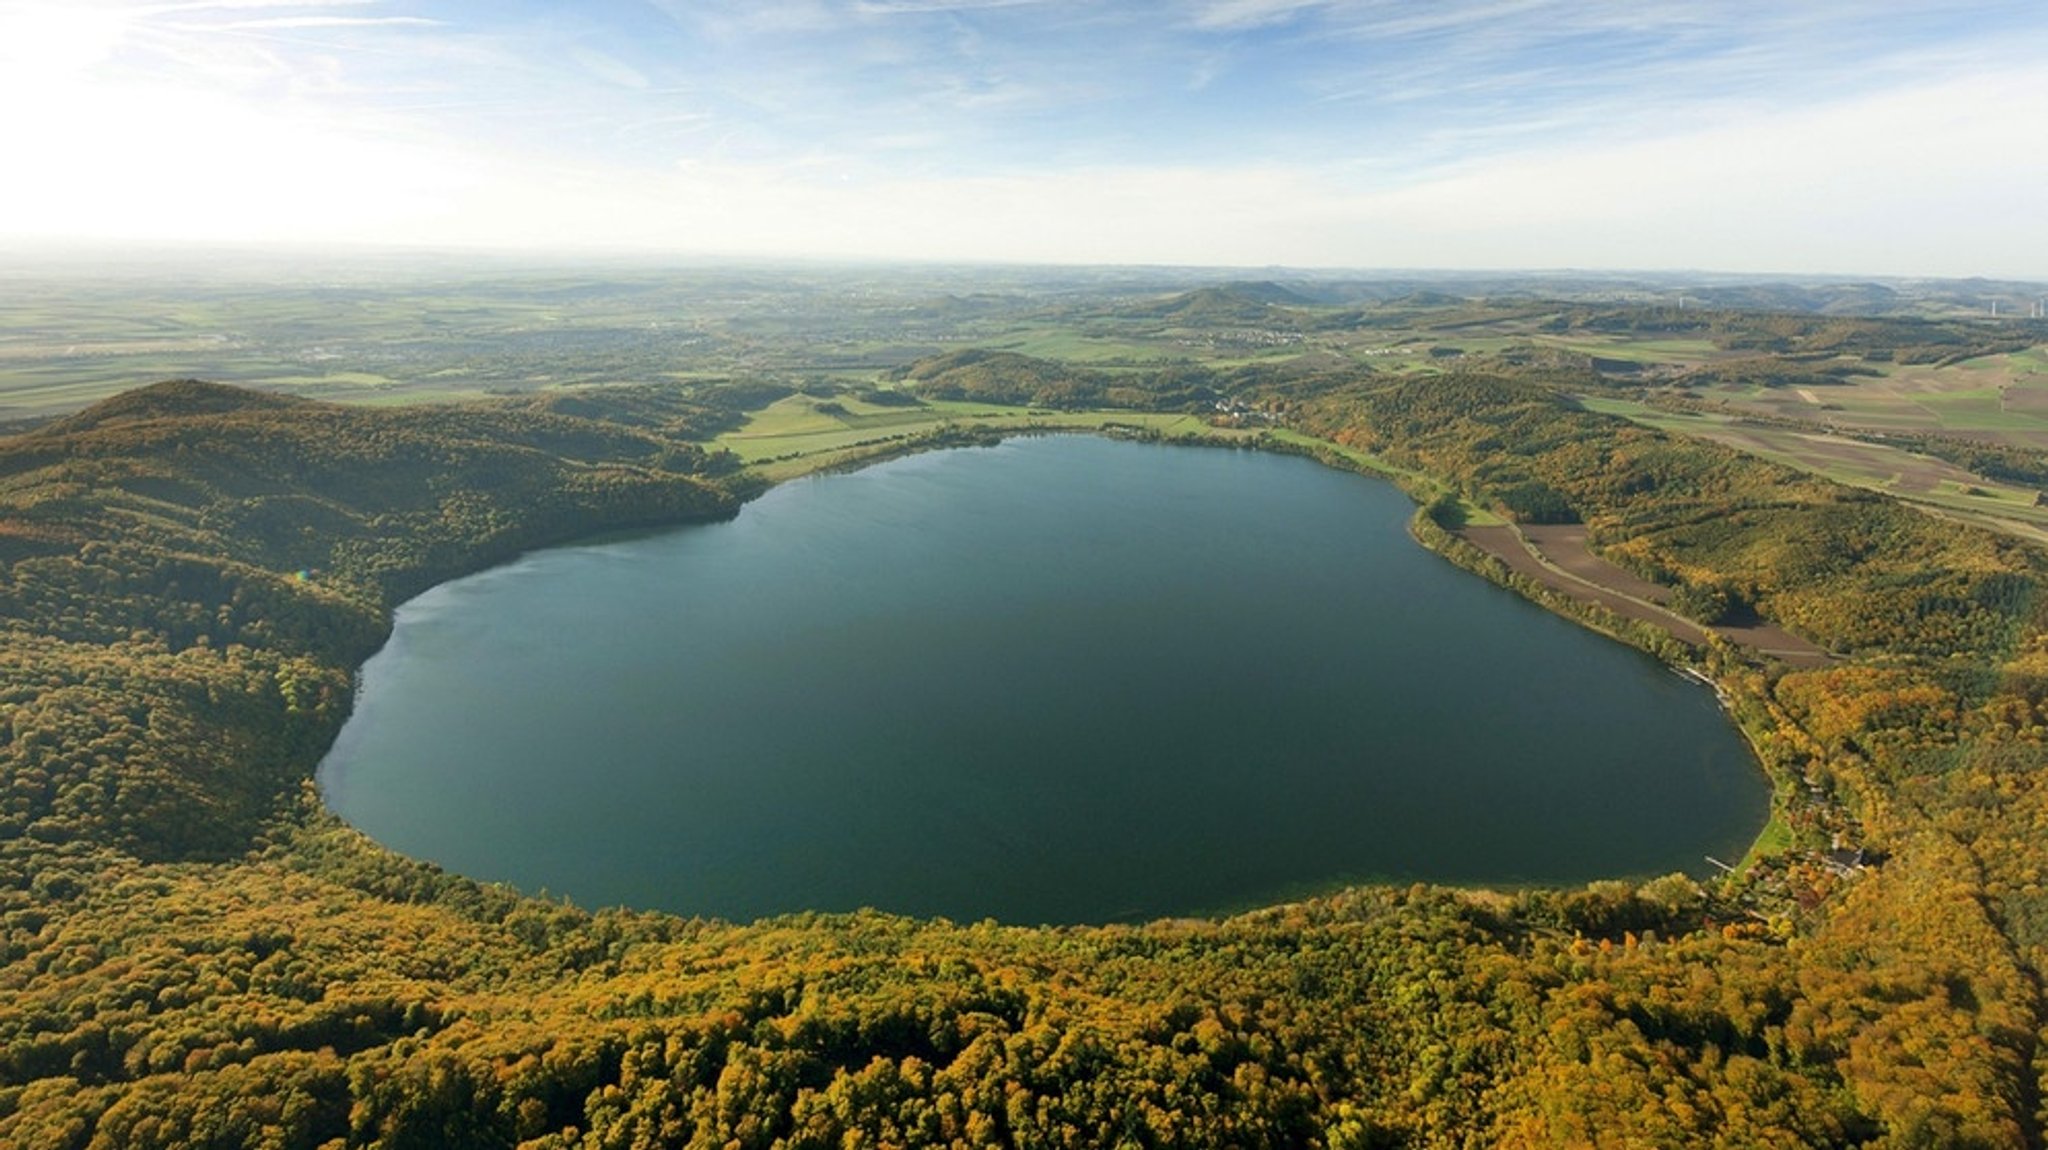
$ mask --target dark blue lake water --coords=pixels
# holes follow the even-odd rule
[[[1738,856],[1767,813],[1766,783],[1706,688],[1448,565],[1405,536],[1411,504],[1389,485],[1292,457],[1058,436],[921,455],[774,488],[730,522],[546,552],[433,589],[400,608],[392,641],[364,667],[356,712],[320,772],[332,808],[384,844],[469,875],[577,899],[732,918],[861,907],[962,919],[1079,922],[1223,911],[1369,879],[1522,884],[1701,869],[1704,855]]]

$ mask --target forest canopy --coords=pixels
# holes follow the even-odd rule
[[[1357,889],[1221,920],[1049,929],[804,914],[744,925],[573,907],[470,881],[384,851],[325,815],[307,781],[346,713],[354,668],[383,641],[395,602],[450,575],[602,529],[728,516],[759,482],[704,442],[776,392],[678,386],[582,390],[451,407],[346,408],[185,381],[145,388],[0,444],[0,1144],[45,1147],[1132,1145],[1410,1146],[1611,1145],[2021,1146],[2039,1139],[2048,868],[2048,631],[2040,550],[1739,454],[1586,411],[1554,387],[1550,363],[1530,377],[1464,368],[1398,379],[1336,367],[1116,373],[1115,391],[1165,409],[1230,401],[1275,412],[1330,453],[1371,452],[1417,485],[1528,523],[1574,519],[1608,560],[1672,588],[1710,589],[1839,653],[1831,665],[1798,671],[1724,646],[1659,648],[1713,675],[1777,789],[1782,848],[1722,884],[1671,877],[1566,890]],[[905,386],[1037,404],[1108,402],[1111,376],[1000,353],[964,353],[911,368]],[[1416,534],[1456,561],[1513,580],[1427,517]]]

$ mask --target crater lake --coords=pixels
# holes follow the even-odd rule
[[[786,911],[855,909],[1027,923],[1106,921],[1223,912],[1365,881],[1561,883],[1702,869],[1705,855],[1740,856],[1767,814],[1767,783],[1707,688],[1426,553],[1405,534],[1413,504],[1390,484],[1289,456],[1063,435],[923,454],[777,486],[729,521],[545,551],[432,589],[400,607],[389,644],[363,667],[355,711],[319,772],[329,806],[381,843],[464,874],[572,899],[742,920]]]

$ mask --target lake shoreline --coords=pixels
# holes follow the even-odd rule
[[[1429,852],[1413,855],[1413,862],[1406,856],[1394,856],[1379,864],[1369,864],[1361,871],[1349,865],[1341,867],[1342,870],[1351,871],[1353,875],[1379,875],[1387,881],[1398,882],[1424,881],[1452,885],[1518,889],[1532,887],[1553,886],[1560,882],[1577,882],[1582,880],[1576,876],[1568,880],[1557,874],[1544,874],[1556,864],[1537,863],[1526,879],[1479,878],[1470,874],[1469,870],[1463,865],[1447,868],[1440,862],[1429,862]],[[1208,906],[1213,913],[1226,913],[1256,908],[1268,904],[1268,898],[1263,895],[1254,897],[1248,894],[1234,895],[1226,889],[1219,889],[1213,892],[1215,897],[1211,900],[1205,896],[1198,896],[1194,901],[1178,904],[1184,907],[1191,905],[1200,904]],[[1583,870],[1584,881],[1631,876],[1648,876],[1667,872],[1673,865],[1696,866],[1692,862],[1683,864],[1658,862],[1645,865],[1608,866],[1596,864]],[[1291,899],[1305,897],[1316,891],[1344,889],[1356,885],[1361,880],[1357,877],[1336,879],[1327,884],[1322,880],[1304,881],[1300,879],[1291,879],[1283,881],[1280,885],[1291,888],[1283,897]],[[337,790],[336,777],[331,770],[331,765],[329,759],[323,759],[320,777],[321,784],[328,789],[329,796],[333,797]],[[396,850],[420,857],[435,857],[429,852],[422,852],[415,846],[404,841],[387,839]],[[1519,820],[1528,825],[1524,828],[1533,834],[1555,829],[1549,824],[1539,820]],[[493,762],[493,755],[474,750],[472,744],[462,743],[462,754],[472,754],[480,756],[479,762]],[[616,899],[608,897],[598,901],[608,904],[617,901],[624,901],[627,905],[656,906],[666,905],[662,903],[650,903],[644,900]],[[533,887],[539,880],[529,877],[523,880],[514,875],[499,874],[492,876],[506,878],[527,887]],[[444,858],[442,862],[463,873],[478,874],[491,874],[492,872],[466,868]],[[1402,530],[1402,525],[1409,517],[1406,512],[1401,512],[1387,525],[1392,529],[1398,531]],[[703,595],[709,597],[710,601],[721,601],[719,597],[722,593],[714,587],[699,587]],[[1464,680],[1457,675],[1447,678],[1439,674],[1429,682],[1464,684]],[[545,880],[544,884],[551,889],[566,889],[575,890],[573,885],[553,880]],[[1319,603],[1323,601],[1323,592],[1291,596]],[[1240,438],[1233,441],[1226,441],[1220,445],[1241,448],[1255,445]],[[1421,576],[1423,581],[1414,585],[1418,588],[1436,585],[1436,576]],[[1713,725],[1725,729],[1725,720],[1716,709],[1713,715]],[[575,559],[578,563],[586,560],[557,554],[554,561],[558,564]],[[537,641],[555,644],[556,649],[560,648],[562,640],[549,640],[544,632]],[[1714,847],[1715,851],[1735,851],[1742,848],[1732,844]],[[1533,681],[1549,677],[1534,673],[1532,667],[1531,673],[1525,677],[1525,681]],[[1346,578],[1367,573],[1371,567],[1354,569]],[[816,544],[829,550],[845,544],[832,544],[829,540]],[[345,752],[347,740],[337,739],[336,749]],[[973,442],[980,443],[995,442],[992,437],[977,437]],[[1485,757],[1505,763],[1507,759],[1497,753]],[[1085,914],[1072,921],[1091,921],[1095,916],[1091,914]],[[1141,440],[1149,440],[1156,437],[1141,434],[1127,437]],[[906,913],[924,913],[915,909],[895,904]],[[949,906],[935,913],[958,913],[954,907]],[[1182,753],[1161,749],[1156,752],[1161,755],[1170,755]],[[346,801],[342,801],[340,806],[330,808],[338,812],[347,807]],[[1767,812],[1758,816],[1760,821],[1767,824],[1768,817]],[[745,525],[745,517],[730,522],[737,525]],[[1276,521],[1292,519],[1293,514],[1279,516]],[[1334,469],[1336,474],[1342,475],[1352,469]],[[725,754],[740,753],[734,748],[727,748]],[[1459,877],[1458,870],[1467,870],[1467,877]],[[1119,738],[1136,737],[1126,732],[1120,734]],[[1283,451],[1271,454],[1283,455],[1300,453]],[[686,584],[695,587],[701,586],[693,579]],[[724,531],[732,529],[731,527],[720,527],[712,530]],[[1151,741],[1143,741],[1142,746],[1155,746]],[[1501,688],[1501,692],[1512,692],[1505,684]],[[829,902],[821,902],[817,905],[828,906],[837,905]],[[351,823],[359,821],[352,812],[350,819]],[[1458,724],[1452,723],[1445,730],[1455,729]],[[1386,498],[1392,498],[1395,493],[1387,491]],[[1749,753],[1748,748],[1744,747],[1742,752],[1746,757]],[[1324,469],[1318,468],[1304,474],[1311,474]],[[1754,769],[1755,765],[1752,761],[1746,769]],[[1142,918],[1147,912],[1142,912],[1134,916]],[[1200,502],[1203,497],[1189,496]],[[1523,597],[1517,596],[1514,601],[1519,603]],[[710,911],[725,917],[724,912]],[[948,443],[941,446],[955,446],[955,443]],[[1404,532],[1413,536],[1412,529]],[[524,708],[513,707],[512,710],[517,711]],[[1519,871],[1523,868],[1519,864],[1515,869]],[[1501,636],[1505,638],[1508,633],[1504,631]],[[1586,721],[1599,722],[1600,720],[1589,719]],[[1578,871],[1578,867],[1573,866],[1572,871]],[[573,600],[582,596],[570,596]],[[1536,618],[1547,617],[1547,615],[1531,617]],[[1302,640],[1290,640],[1290,644]],[[1362,682],[1359,689],[1365,689]],[[1228,611],[1228,607],[1218,609]],[[1134,917],[1124,915],[1114,917]],[[1069,513],[1061,511],[1062,516]],[[1113,485],[1105,490],[1114,489]],[[1367,742],[1376,741],[1368,738]],[[588,562],[596,562],[594,558]],[[1165,743],[1157,746],[1164,747]],[[998,614],[1010,613],[1006,611]],[[452,749],[447,753],[454,753]],[[1513,629],[1519,631],[1519,627]]]

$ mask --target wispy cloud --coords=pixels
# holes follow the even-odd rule
[[[211,26],[221,30],[275,30],[337,28],[405,27],[443,27],[446,22],[428,18],[404,16],[373,17],[323,16],[296,16],[234,21]]]
[[[0,232],[124,209],[91,189],[120,175],[66,141],[87,140],[128,162],[194,163],[277,194],[287,179],[233,158],[260,140],[312,178],[332,178],[314,155],[344,156],[433,201],[431,212],[385,194],[301,226],[371,236],[440,228],[479,241],[537,235],[584,242],[698,243],[691,221],[721,217],[723,244],[848,252],[1078,258],[1313,260],[1403,250],[1400,262],[1457,262],[1459,251],[1548,252],[1514,227],[1611,252],[1590,206],[1667,225],[1635,263],[1675,261],[1701,219],[1639,205],[1698,203],[1630,170],[1640,163],[1718,186],[1753,179],[1758,219],[1772,198],[1799,208],[1814,235],[1819,188],[1872,217],[1906,207],[1820,167],[1869,168],[1828,143],[1829,132],[1885,155],[1952,155],[1969,133],[1915,112],[1957,106],[1964,77],[2025,77],[2048,53],[2048,17],[2035,0],[1727,0],[1707,8],[1692,0],[1194,0],[599,0],[577,5],[506,5],[450,0],[0,0],[0,103],[39,109],[33,125],[0,118],[0,142],[33,140],[53,158],[30,212],[19,189],[0,192]],[[2004,197],[2030,168],[2007,124],[2007,146],[1964,164],[1887,165],[1882,184],[1967,218],[1966,197]],[[188,209],[230,231],[243,216],[289,231],[291,207],[244,205],[240,212]],[[1742,145],[1766,139],[1779,170],[1766,175]],[[1997,98],[2016,108],[2042,94],[2014,80]],[[1390,229],[1450,244],[1435,261]],[[1636,198],[1610,204],[1608,187],[1636,187]],[[2005,259],[2011,247],[1984,242],[1983,260]],[[1464,223],[1429,205],[1462,204]],[[1976,234],[1948,229],[1954,251]]]
[[[1050,0],[858,0],[852,7],[853,11],[864,16],[880,16],[983,11],[995,9],[1034,6],[1050,2]]]
[[[1303,12],[1327,7],[1329,0],[1217,0],[1199,6],[1193,17],[1194,26],[1205,29],[1233,29],[1256,28],[1286,21]]]
[[[130,5],[136,14],[144,16],[197,12],[222,11],[329,9],[371,6],[381,3],[385,0],[189,0],[180,3]]]

